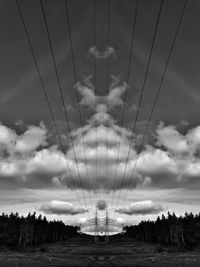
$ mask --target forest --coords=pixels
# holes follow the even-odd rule
[[[25,247],[29,245],[39,245],[45,243],[62,241],[70,237],[76,236],[78,232],[78,227],[65,225],[62,221],[47,221],[46,217],[41,215],[37,217],[35,211],[33,214],[29,213],[26,217],[21,216],[17,213],[12,213],[8,215],[4,213],[0,216],[0,246],[15,247]]]
[[[9,215],[4,213],[0,216],[0,246],[4,246],[18,248],[24,248],[28,246],[39,245],[46,243],[50,243],[67,240],[67,239],[79,236],[79,227],[75,226],[66,225],[61,221],[48,221],[45,216],[39,215],[37,217],[35,211],[33,214],[29,213],[26,217],[21,216],[17,213],[10,213]],[[142,221],[137,225],[125,226],[123,236],[145,242],[154,243],[166,246],[176,246],[177,248],[190,249],[196,248],[200,243],[200,213],[196,215],[192,213],[187,213],[183,216],[177,217],[174,212],[172,214],[168,212],[167,216],[163,215],[158,217],[155,221]],[[86,235],[84,240],[89,240]],[[117,235],[117,240],[121,235]],[[115,239],[113,236],[111,240]]]
[[[168,212],[167,216],[162,215],[161,218],[159,215],[156,221],[141,221],[138,225],[130,226],[126,226],[124,230],[127,237],[132,237],[142,241],[154,243],[158,243],[162,245],[173,246],[177,246],[178,248],[191,249],[197,247],[200,243],[200,213],[196,215],[192,213],[187,213],[183,216],[177,217],[174,212],[172,214]]]

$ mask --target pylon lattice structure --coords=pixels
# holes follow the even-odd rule
[[[95,239],[95,243],[98,243],[99,241],[99,237],[98,222],[98,214],[96,209],[95,216],[95,226],[94,233]]]
[[[104,216],[99,218],[97,209],[95,213],[95,217],[94,224],[95,222],[94,233],[94,237],[95,243],[104,243],[104,244],[109,242],[109,220],[108,211],[106,208],[106,214]],[[102,230],[103,228],[103,232]]]
[[[109,243],[109,222],[108,211],[106,208],[106,212],[105,227],[105,243]]]

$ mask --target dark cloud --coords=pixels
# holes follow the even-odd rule
[[[101,210],[105,210],[107,208],[107,204],[105,200],[98,200],[97,204],[96,205],[97,209]]]

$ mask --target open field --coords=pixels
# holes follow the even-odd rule
[[[195,251],[187,252],[178,252],[174,249],[162,249],[155,245],[148,244],[130,240],[119,242],[113,242],[107,245],[96,245],[91,242],[83,242],[79,240],[68,241],[54,244],[46,245],[40,247],[27,249],[26,252],[19,252],[4,250],[0,250],[0,266],[3,267],[27,267],[52,266],[59,267],[63,266],[67,267],[74,266],[90,267],[101,266],[112,266],[110,267],[119,266],[130,267],[148,266],[173,267],[177,266],[186,267],[200,267],[200,253]]]

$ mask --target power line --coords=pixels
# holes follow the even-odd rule
[[[83,186],[81,178],[77,159],[73,142],[73,139],[71,134],[71,130],[67,113],[64,99],[63,95],[62,88],[59,76],[56,62],[53,49],[52,43],[51,39],[48,25],[46,15],[44,10],[43,1],[44,0],[40,0],[41,10],[42,8],[42,13],[46,30],[49,44],[51,54],[53,61],[54,68],[58,84],[59,91],[62,104],[64,111],[64,113],[68,128],[73,151],[75,159],[75,162],[77,169],[79,180],[83,196],[85,206],[87,210],[87,205],[85,195],[83,190]]]
[[[108,0],[107,3],[107,52],[108,50],[107,55],[107,113],[109,109],[109,104],[110,80],[110,61],[109,57],[110,57],[109,53],[110,43],[110,14],[111,4],[110,0]],[[106,173],[108,178],[108,161],[109,145],[108,147],[109,141],[109,124],[107,119],[107,134],[106,151]]]
[[[70,45],[71,55],[72,59],[73,71],[75,85],[77,98],[78,102],[78,110],[81,127],[82,141],[84,154],[85,160],[86,169],[87,173],[88,181],[89,191],[90,199],[92,202],[91,197],[91,188],[89,178],[88,170],[88,166],[86,154],[84,138],[83,126],[83,122],[81,112],[80,103],[80,99],[77,84],[77,77],[76,68],[74,52],[73,47],[72,37],[70,21],[69,12],[68,4],[68,0],[65,0],[65,7],[66,15],[68,30]]]
[[[162,86],[164,79],[170,60],[175,44],[178,34],[181,24],[185,11],[188,1],[189,0],[186,0],[183,6],[183,7],[179,20],[174,37],[172,44],[170,48],[166,63],[162,76],[160,82],[156,95],[152,108],[145,130],[142,141],[140,146],[139,151],[134,167],[132,174],[132,178],[133,177],[135,172],[138,160],[142,149],[145,138],[149,128],[150,122],[152,118],[156,105]],[[127,196],[127,193],[129,189],[129,186],[126,191],[126,193],[123,199],[122,204],[123,205]]]
[[[96,112],[97,104],[97,72],[97,58],[96,60],[97,54],[97,42],[96,25],[96,0],[93,0],[93,35],[94,41],[93,39],[95,49],[94,62],[94,86],[95,102],[95,110]],[[96,126],[96,158],[96,178],[97,180],[98,172],[98,160],[97,139],[97,124]]]
[[[109,56],[110,40],[110,0],[107,0],[107,52],[108,50],[107,57],[107,111],[108,113],[109,105],[108,100],[109,92],[110,76],[110,63]],[[107,134],[106,151],[106,172],[108,176],[108,142],[109,144],[108,139],[109,136],[108,131],[109,127],[108,122],[107,120]]]
[[[151,45],[150,51],[148,59],[147,66],[145,73],[144,79],[143,81],[142,88],[140,96],[137,110],[135,118],[134,125],[132,131],[131,141],[130,142],[128,154],[126,161],[125,167],[122,179],[120,192],[119,193],[117,203],[117,209],[121,195],[123,185],[126,171],[128,161],[134,136],[136,124],[137,124],[138,117],[140,110],[141,105],[144,92],[146,83],[150,65],[152,55],[155,42],[155,40],[157,33],[162,10],[163,4],[163,0],[161,0],[158,14],[155,28]]]
[[[65,150],[60,136],[58,128],[56,122],[55,118],[48,96],[42,77],[34,50],[31,42],[25,21],[23,17],[22,11],[19,3],[18,0],[16,0],[16,3],[18,11],[22,24],[29,46],[33,59],[38,75],[41,85],[43,93],[44,96],[49,110],[52,118],[57,135],[61,149],[63,153],[65,160],[67,164],[67,168],[73,183],[73,185],[76,190],[76,196],[80,204],[81,204],[80,198],[77,192],[77,191],[73,176],[72,175],[70,167],[65,155]]]
[[[136,22],[137,17],[138,9],[139,0],[136,0],[136,2],[133,19],[133,24],[131,40],[130,54],[129,55],[128,68],[126,82],[126,86],[127,86],[127,85],[129,81],[131,66],[132,60],[133,48],[135,36]],[[120,138],[118,147],[117,158],[115,173],[114,183],[112,196],[111,207],[113,203],[114,192],[116,187],[116,185],[117,174],[119,159],[119,154],[121,145],[122,131],[123,124],[124,118],[125,109],[125,105],[127,97],[127,87],[126,88],[125,91],[124,101],[124,105],[123,105],[121,121],[120,126],[121,129],[120,134]]]

